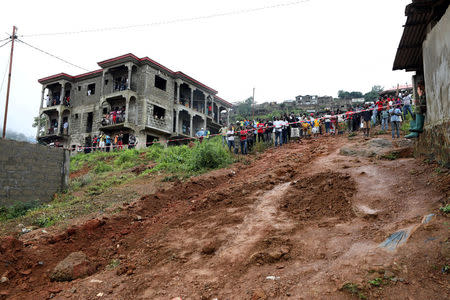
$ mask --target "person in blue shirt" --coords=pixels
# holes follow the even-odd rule
[[[109,152],[110,150],[111,142],[111,138],[108,134],[107,136],[106,134],[105,139],[106,152]]]
[[[400,117],[402,115],[402,111],[400,110],[399,105],[394,105],[389,111],[390,118],[392,131],[392,139],[396,138],[395,137],[395,131],[398,139],[400,137],[399,135]]]
[[[196,133],[196,137],[197,137],[200,143],[202,143],[204,137],[206,132],[205,132],[203,128],[200,129],[202,130],[200,130]]]

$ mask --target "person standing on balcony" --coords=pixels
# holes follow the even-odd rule
[[[64,135],[67,135],[68,134],[68,130],[69,124],[67,120],[66,120],[63,125],[63,131]]]

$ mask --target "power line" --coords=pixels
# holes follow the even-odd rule
[[[22,35],[19,37],[32,37],[43,36],[66,35],[100,32],[118,30],[122,30],[135,28],[156,26],[160,25],[164,25],[187,22],[192,21],[209,19],[228,16],[244,14],[256,12],[265,10],[291,6],[296,5],[302,3],[308,2],[311,0],[297,0],[273,5],[269,5],[255,8],[244,9],[225,12],[201,16],[161,21],[145,24],[137,24],[124,26],[108,27],[82,30],[78,31],[57,32],[47,33],[40,33],[34,34]]]
[[[9,57],[7,63],[5,67],[5,71],[3,77],[0,88],[0,96],[1,94],[5,80],[7,71],[8,69],[9,61]]]
[[[0,48],[1,48],[6,45],[10,42],[12,42],[10,40],[5,43],[1,45],[0,44]]]
[[[48,52],[38,48],[23,41],[19,39],[16,40],[34,49],[52,57],[70,65],[76,67],[85,71],[88,72],[89,70],[85,68],[81,67],[66,60],[59,57]]]

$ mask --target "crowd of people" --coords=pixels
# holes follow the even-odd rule
[[[46,95],[45,98],[46,107],[49,107],[61,104],[61,98],[59,94],[57,93],[53,94],[51,98],[50,95]],[[68,95],[64,97],[63,96],[62,104],[66,106],[69,107],[70,107],[70,96]]]
[[[85,145],[83,148],[85,153],[89,153],[92,151],[100,151],[109,152],[112,150],[123,150],[126,146],[129,149],[134,149],[138,142],[134,134],[130,133],[128,136],[128,142],[125,146],[124,140],[124,132],[120,132],[112,136],[106,133],[101,133],[99,136],[95,135],[91,138],[92,137],[88,136],[85,141]]]
[[[113,109],[108,113],[104,115],[101,121],[101,125],[104,126],[115,124],[122,123],[125,121],[125,113],[126,109],[124,105],[122,108],[116,107]]]
[[[334,135],[343,134],[346,130],[350,133],[362,130],[365,136],[370,137],[370,128],[380,125],[382,131],[388,131],[390,124],[392,139],[400,137],[400,124],[406,117],[408,113],[414,118],[411,106],[411,96],[406,93],[402,98],[398,97],[380,97],[376,102],[357,105],[344,112],[339,110],[335,111],[329,111],[318,114],[313,113],[300,115],[296,115],[293,113],[267,119],[247,120],[237,121],[236,124],[221,128],[220,133],[222,137],[223,144],[228,146],[229,150],[235,153],[247,154],[257,142],[262,142],[272,144],[277,148],[292,141],[300,142],[305,138],[316,138],[322,135]]]

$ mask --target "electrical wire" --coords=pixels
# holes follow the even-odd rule
[[[7,63],[5,67],[5,71],[3,77],[0,88],[0,96],[2,92],[2,91],[6,76],[8,69],[9,62],[10,58],[8,57]]]
[[[52,57],[61,61],[65,63],[83,70],[87,72],[89,71],[89,70],[85,68],[72,63],[66,60],[59,57],[48,52],[38,48],[23,41],[19,39],[16,40],[40,52]]]
[[[11,38],[10,37],[0,40],[0,42],[2,42]]]
[[[68,35],[100,32],[118,30],[123,30],[135,28],[148,27],[154,26],[188,22],[192,21],[210,19],[220,17],[236,15],[245,14],[266,10],[296,5],[302,3],[308,2],[311,0],[299,0],[295,1],[288,2],[272,5],[263,6],[255,8],[244,9],[213,14],[201,16],[161,21],[145,24],[138,24],[123,26],[112,27],[108,27],[75,31],[59,32],[43,33],[20,35],[20,37],[30,37],[47,36],[64,35]]]
[[[0,44],[0,48],[1,48],[6,45],[10,42],[12,41],[7,41],[7,42],[1,45]]]

